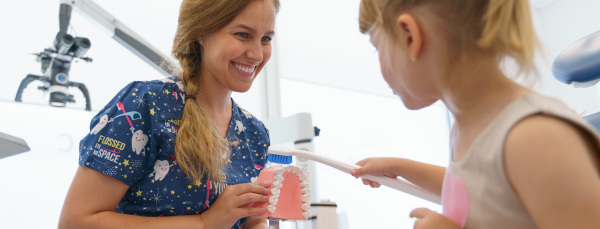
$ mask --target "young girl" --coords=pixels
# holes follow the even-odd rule
[[[440,167],[400,158],[370,158],[359,161],[360,168],[352,171],[355,177],[372,174],[394,177],[400,176],[417,185],[442,197],[443,214],[426,209],[414,209],[410,217],[417,217],[415,228],[600,228],[600,183],[599,136],[593,128],[560,101],[536,93],[510,80],[499,67],[500,62],[507,57],[514,59],[524,73],[534,69],[534,56],[538,44],[531,20],[529,3],[525,0],[464,0],[450,1],[428,0],[362,0],[360,10],[360,31],[371,36],[371,41],[378,50],[382,73],[386,81],[407,107],[414,110],[426,107],[439,100],[445,104],[456,120],[452,129],[450,145],[451,159],[448,168]],[[378,183],[363,179],[364,184],[379,187]]]

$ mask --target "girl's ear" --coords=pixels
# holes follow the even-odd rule
[[[396,26],[398,26],[398,30],[402,36],[402,42],[405,46],[409,52],[408,54],[410,59],[415,62],[418,59],[423,42],[423,37],[421,34],[421,28],[414,17],[409,14],[401,14],[397,20]]]

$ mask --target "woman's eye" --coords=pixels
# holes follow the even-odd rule
[[[272,37],[264,36],[266,37],[262,37],[261,40],[263,43],[268,43],[272,41]]]
[[[249,34],[248,33],[238,32],[240,33],[235,33],[235,35],[243,38],[249,38]]]

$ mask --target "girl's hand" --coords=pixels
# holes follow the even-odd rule
[[[259,183],[249,183],[227,186],[210,208],[200,215],[201,219],[207,227],[205,228],[231,228],[237,220],[244,217],[260,215],[266,211],[266,208],[247,208],[247,204],[254,202],[264,202],[268,201],[268,195],[271,191],[267,188],[271,185],[269,182],[263,182]]]
[[[395,172],[397,167],[399,167],[399,162],[400,158],[384,157],[378,158],[367,158],[360,161],[355,164],[361,166],[361,168],[354,169],[350,171],[353,176],[357,178],[366,175],[386,176],[388,177],[395,178],[399,175]],[[362,179],[364,185],[369,185],[374,188],[382,186],[377,182],[366,179]]]
[[[460,229],[455,223],[445,216],[443,215],[425,208],[417,208],[410,213],[410,217],[416,217],[417,219],[414,224],[414,229]]]

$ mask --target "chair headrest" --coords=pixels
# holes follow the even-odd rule
[[[597,31],[578,40],[569,46],[556,57],[552,65],[552,73],[557,80],[566,84],[572,84],[577,87],[586,87],[595,85],[600,79],[600,31]]]

